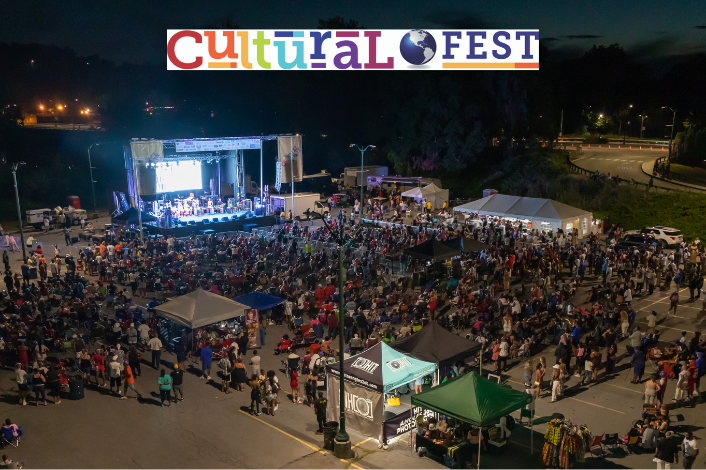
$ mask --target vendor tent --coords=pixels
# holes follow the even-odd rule
[[[343,362],[346,398],[344,408],[347,421],[352,428],[367,435],[379,436],[383,419],[384,393],[411,382],[418,378],[434,373],[436,368],[435,364],[409,357],[393,349],[385,343],[379,343],[362,353],[351,357]],[[327,394],[329,405],[327,412],[328,420],[335,421],[339,418],[340,363],[327,365]]]
[[[534,229],[556,232],[560,228],[565,231],[575,228],[579,229],[579,236],[584,236],[592,231],[593,213],[549,199],[513,196],[500,194],[495,194],[455,207],[453,211],[472,213],[476,213],[480,215],[526,220],[530,221]]]
[[[478,252],[490,249],[490,245],[484,243],[475,239],[467,237],[457,237],[446,241],[445,240],[444,244],[451,248],[456,249],[465,253]]]
[[[423,259],[428,261],[435,262],[443,261],[452,258],[461,254],[461,250],[450,246],[445,243],[435,239],[432,239],[410,248],[404,250],[404,255],[409,255],[415,258]]]
[[[136,208],[131,208],[119,215],[112,218],[112,223],[115,223],[123,225],[133,225],[139,223],[138,212]],[[145,212],[141,213],[142,222],[149,221],[157,220],[157,217]]]
[[[414,188],[402,193],[401,196],[404,197],[414,198],[416,202],[420,202],[425,199],[427,202],[431,202],[433,210],[442,208],[444,203],[448,203],[449,195],[449,190],[445,190],[437,186],[433,183],[432,183],[422,188]]]
[[[532,399],[531,395],[518,391],[485,378],[475,372],[469,372],[420,394],[412,395],[411,400],[412,406],[418,406],[479,426],[488,426],[494,424],[502,417],[529,404]]]
[[[394,342],[390,346],[395,350],[417,359],[438,364],[439,368],[451,367],[454,363],[471,355],[481,348],[480,343],[467,340],[450,332],[434,321],[425,326],[418,332],[410,336]]]
[[[470,372],[417,395],[412,395],[411,400],[412,406],[418,406],[481,427],[494,425],[504,416],[531,403],[533,399],[531,395],[497,383],[483,377],[475,372]],[[478,466],[480,469],[480,444],[479,442]]]
[[[212,324],[234,318],[243,315],[248,306],[202,289],[198,289],[190,293],[179,297],[160,305],[155,309],[158,315],[167,318],[192,329]]]
[[[286,301],[285,299],[257,291],[246,294],[242,295],[232,299],[234,301],[254,309],[261,311],[270,309]]]

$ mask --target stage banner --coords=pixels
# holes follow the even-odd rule
[[[382,437],[381,442],[385,443],[404,434],[417,427],[417,418],[420,416],[434,416],[437,414],[430,410],[426,410],[422,407],[414,407],[384,421],[382,427]]]
[[[188,140],[178,140],[174,142],[176,153],[208,151],[233,150],[261,149],[261,139],[210,139],[204,140],[190,139]]]
[[[257,309],[247,309],[244,311],[246,320],[247,327],[248,343],[248,349],[259,348],[258,340],[259,334],[259,314]]]
[[[292,179],[292,164],[293,170],[294,181],[298,182],[302,181],[303,171],[302,140],[302,136],[278,136],[278,160],[281,164],[281,183],[291,183]]]
[[[379,434],[383,416],[384,404],[382,393],[367,389],[345,382],[345,407],[346,425],[368,436],[377,437]],[[339,382],[338,377],[332,374],[327,374],[327,396],[328,402],[327,417],[328,421],[338,421],[340,416],[339,404],[340,400]]]
[[[131,150],[133,159],[159,158],[163,158],[163,141],[151,140],[149,141],[131,141]]]

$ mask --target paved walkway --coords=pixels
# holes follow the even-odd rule
[[[673,179],[655,175],[652,172],[656,159],[651,161],[645,162],[641,165],[641,169],[643,173],[650,177],[678,186],[682,186],[684,190],[689,190],[702,192],[706,192],[706,187],[704,186],[696,185],[679,181]]]

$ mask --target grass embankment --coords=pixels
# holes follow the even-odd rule
[[[501,193],[523,196],[549,198],[560,202],[592,211],[596,219],[605,219],[628,230],[637,229],[652,225],[664,225],[674,227],[682,231],[685,239],[689,241],[706,234],[706,219],[702,215],[706,210],[706,195],[676,191],[661,193],[648,192],[644,189],[636,188],[624,184],[619,186],[608,183],[599,183],[587,177],[571,173],[566,163],[567,151],[555,150],[542,150],[508,160],[501,166],[502,175],[495,179],[487,181],[480,186],[495,188]],[[471,197],[481,197],[480,191],[477,187]],[[476,177],[469,174],[468,181],[472,182]]]
[[[706,169],[673,163],[671,163],[668,177],[681,182],[698,185],[706,186]]]

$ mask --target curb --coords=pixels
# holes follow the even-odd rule
[[[665,182],[691,189],[695,191],[702,192],[706,192],[706,187],[699,186],[686,183],[679,182],[674,180],[664,178],[653,174],[649,171],[654,167],[654,163],[656,160],[645,162],[641,165],[641,171],[646,175],[652,178]],[[646,164],[648,169],[647,171],[645,168]]]

